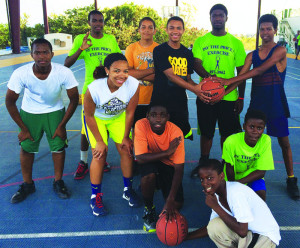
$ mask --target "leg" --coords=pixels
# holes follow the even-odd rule
[[[83,134],[81,134],[81,151],[88,151],[89,145],[88,141],[85,135]]]
[[[258,190],[260,191],[256,191],[256,193],[262,200],[266,201],[266,191],[264,190]]]
[[[293,168],[293,164],[292,153],[290,145],[288,136],[284,137],[278,137],[278,142],[281,148],[284,161],[286,170],[288,176],[292,176],[294,175]]]
[[[127,178],[131,178],[133,174],[133,158],[129,156],[129,155],[126,149],[122,149],[120,144],[115,143],[117,149],[120,156],[120,158],[121,168],[123,176]]]
[[[32,173],[34,158],[34,153],[29,153],[23,150],[23,148],[21,148],[20,153],[20,160],[22,173],[23,179],[25,183],[30,184],[33,182],[32,177]]]
[[[151,208],[153,205],[153,199],[156,186],[156,177],[155,173],[151,173],[141,178],[141,189],[144,202],[144,203],[147,208]],[[140,165],[143,166],[145,165]]]
[[[90,167],[90,179],[91,183],[97,185],[102,183],[103,174],[103,170],[106,159],[106,156],[102,156],[99,160],[94,158],[92,159]]]
[[[52,152],[52,157],[54,165],[55,181],[61,180],[63,175],[64,166],[65,160],[65,150],[61,151],[63,152]]]

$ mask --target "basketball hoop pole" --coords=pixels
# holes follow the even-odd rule
[[[261,0],[258,0],[258,13],[257,22],[257,26],[256,41],[256,49],[258,49],[259,37],[259,29],[258,22],[260,17],[261,7]]]
[[[178,4],[178,0],[176,0],[176,16],[179,16],[179,9]]]
[[[96,9],[97,11],[97,0],[94,0],[95,11]]]

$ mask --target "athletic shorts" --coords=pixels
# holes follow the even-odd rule
[[[45,131],[51,153],[52,152],[59,152],[63,151],[66,146],[67,148],[67,139],[63,140],[57,136],[53,139],[52,138],[58,126],[61,122],[65,114],[65,109],[43,114],[34,114],[26,112],[21,109],[20,114],[21,118],[25,125],[28,129],[34,141],[27,139],[21,142],[21,146],[24,151],[30,153],[37,153],[39,150],[39,145]]]
[[[193,140],[193,135],[191,127],[189,123],[189,114],[188,109],[179,109],[177,110],[168,110],[170,117],[169,121],[173,123],[179,127],[183,133],[184,138],[187,139]]]
[[[108,145],[108,133],[109,131],[109,136],[112,138],[115,143],[121,144],[123,140],[125,132],[125,126],[126,112],[124,111],[121,115],[115,118],[108,120],[103,120],[99,118],[95,117],[94,117],[96,121],[98,128],[98,130],[105,144]],[[96,140],[89,128],[86,122],[85,117],[83,112],[82,119],[82,123],[86,137],[92,148],[95,148],[96,144]]]
[[[266,189],[265,180],[261,178],[262,179],[259,179],[255,181],[249,183],[246,185],[252,189],[256,192],[262,190],[266,191]]]
[[[285,137],[289,135],[288,123],[288,119],[285,117],[279,117],[281,118],[268,119],[266,124],[267,128],[267,134],[274,137]]]
[[[136,122],[141,119],[146,118],[146,116],[148,109],[149,105],[138,105],[136,108],[134,115],[134,119],[132,127],[134,128]]]
[[[225,101],[223,100],[213,105],[203,103],[198,97],[196,101],[197,109],[198,129],[198,133],[208,138],[208,139],[212,139],[214,136],[216,124],[218,121],[219,132],[222,137],[227,137],[231,135],[242,131],[239,115],[234,111],[235,101]]]
[[[147,163],[143,164],[140,164],[141,177],[154,173],[156,176],[156,181],[158,185],[158,186],[162,191],[163,196],[165,200],[166,200],[169,195],[171,188],[174,174],[175,170],[172,166],[167,165],[160,161],[156,161],[156,162]],[[181,183],[175,197],[175,201],[178,202],[183,202],[184,200],[182,183]]]

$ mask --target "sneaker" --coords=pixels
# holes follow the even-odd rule
[[[65,185],[63,180],[58,180],[53,182],[53,188],[54,192],[58,195],[58,197],[62,199],[66,199],[70,197],[70,193]]]
[[[74,177],[75,180],[79,180],[84,178],[88,171],[88,164],[84,162],[81,160],[78,164],[77,170],[76,171]]]
[[[129,204],[129,206],[134,208],[142,206],[141,205],[141,201],[137,194],[136,193],[132,188],[128,188],[130,189],[124,191],[123,195],[123,199],[127,200]]]
[[[300,199],[299,190],[297,184],[297,178],[295,177],[291,178],[287,178],[286,182],[287,184],[287,190],[291,198],[295,200],[299,200]]]
[[[36,191],[34,182],[33,182],[30,184],[24,182],[19,186],[19,190],[12,196],[11,201],[12,204],[18,203],[26,199],[26,197],[30,194],[34,193]]]
[[[104,167],[104,172],[110,172],[111,171],[111,167],[110,166],[106,161]]]
[[[149,211],[147,207],[144,208],[144,213],[143,220],[144,218],[143,230],[150,233],[155,232],[156,232],[156,227],[157,217],[155,209],[155,206],[153,206]]]
[[[90,207],[91,207],[93,211],[93,215],[98,216],[103,216],[107,214],[107,211],[104,206],[102,200],[103,193],[98,193],[96,196],[96,197],[91,198],[91,200]]]

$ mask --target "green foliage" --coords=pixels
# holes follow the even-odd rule
[[[237,37],[237,38],[241,40],[243,44],[246,51],[250,51],[255,50],[256,42],[256,35],[250,36],[240,35],[235,37]]]
[[[0,49],[5,49],[6,47],[11,45],[9,34],[9,31],[8,24],[1,24],[0,22]]]

